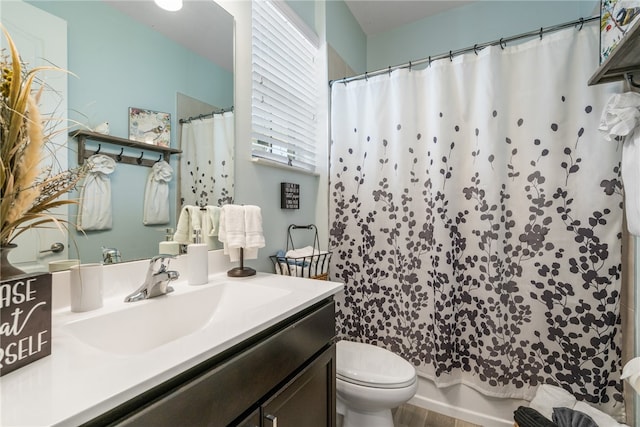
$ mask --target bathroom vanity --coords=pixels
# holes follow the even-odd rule
[[[129,278],[142,278],[146,264],[128,263],[124,266],[105,266],[104,284],[119,289],[106,298],[102,308],[84,313],[73,313],[65,306],[54,310],[51,355],[0,378],[0,426],[98,426],[107,425],[130,426],[281,426],[335,426],[335,318],[333,297],[343,286],[339,283],[259,273],[251,278],[228,278],[225,272],[209,274],[209,284],[190,287],[182,277],[173,283],[174,293],[133,303],[123,303],[123,296],[137,286]],[[54,288],[64,279],[64,272],[54,274]]]

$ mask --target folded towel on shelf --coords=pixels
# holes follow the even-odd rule
[[[173,168],[165,161],[163,160],[155,163],[152,167],[148,177],[145,189],[143,209],[143,225],[167,224],[170,220],[169,207],[169,186],[168,184],[171,180],[173,173]]]
[[[90,230],[107,230],[112,228],[111,182],[108,176],[115,171],[116,161],[106,155],[98,154],[92,156],[87,159],[90,165],[90,168],[80,192],[80,200],[76,225],[79,230],[89,231]]]
[[[181,211],[173,238],[173,240],[181,244],[190,244],[194,242],[195,234],[196,230],[201,230],[201,212],[199,207],[190,205],[185,205]]]
[[[598,129],[605,132],[605,138],[609,141],[617,141],[621,138],[623,139],[622,152],[621,173],[624,186],[625,208],[629,232],[640,237],[640,132],[638,128],[640,124],[640,94],[632,92],[611,95],[604,109]]]

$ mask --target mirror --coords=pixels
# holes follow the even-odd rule
[[[87,0],[83,1],[28,1],[33,5],[67,21],[68,70],[75,75],[68,78],[68,97],[69,119],[94,128],[104,122],[109,122],[109,135],[121,138],[129,138],[130,107],[170,114],[170,147],[180,148],[180,119],[233,107],[233,17],[213,1],[184,0],[183,8],[177,12],[167,12],[157,7],[152,0]],[[169,186],[170,221],[166,224],[143,225],[144,190],[152,168],[116,162],[115,171],[110,175],[112,228],[108,230],[86,231],[86,235],[70,230],[68,258],[80,258],[82,262],[102,262],[102,247],[118,248],[124,261],[151,257],[158,253],[158,245],[165,237],[167,227],[175,230],[179,206],[179,155],[172,155],[169,163],[174,170]],[[136,149],[100,143],[100,153],[159,159],[158,152],[142,152]],[[69,167],[77,164],[77,140],[69,139]],[[86,140],[86,150],[98,150],[98,142]],[[70,221],[75,222],[77,206],[70,209]]]

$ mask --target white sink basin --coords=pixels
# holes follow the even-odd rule
[[[269,303],[291,292],[287,290],[241,282],[224,282],[213,285],[208,285],[183,292],[177,291],[167,295],[130,303],[122,303],[122,308],[92,317],[78,320],[67,323],[64,328],[81,341],[106,352],[127,355],[142,353],[197,331],[212,323]]]

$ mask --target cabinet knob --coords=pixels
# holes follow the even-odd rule
[[[267,414],[264,418],[270,423],[267,427],[277,427],[277,417],[273,415]]]

